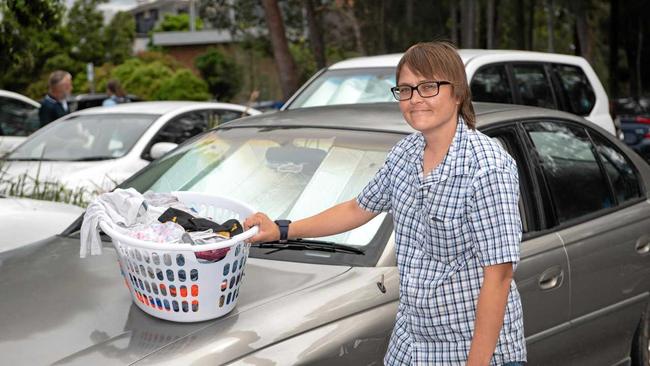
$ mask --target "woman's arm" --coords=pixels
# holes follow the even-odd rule
[[[366,223],[378,214],[361,209],[354,198],[332,207],[316,215],[290,223],[288,237],[293,238],[315,237],[328,236],[344,232],[358,227]],[[280,233],[277,225],[265,214],[261,213],[257,213],[245,219],[244,226],[246,230],[252,226],[259,225],[260,232],[249,240],[251,243],[275,241],[280,239]]]
[[[499,334],[502,328],[510,287],[513,276],[513,268],[512,263],[503,263],[484,267],[484,277],[478,300],[477,307],[474,333],[468,358],[467,366],[484,366],[489,364],[496,346]]]

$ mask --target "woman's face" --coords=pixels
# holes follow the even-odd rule
[[[405,119],[412,128],[425,134],[430,133],[434,133],[442,127],[446,126],[450,123],[455,125],[457,118],[459,100],[454,94],[452,85],[440,85],[438,95],[426,98],[421,97],[417,91],[413,90],[411,99],[399,102],[400,109]],[[399,85],[409,85],[414,87],[420,83],[426,81],[449,81],[447,80],[431,80],[411,71],[408,66],[404,66],[400,71],[399,80]]]

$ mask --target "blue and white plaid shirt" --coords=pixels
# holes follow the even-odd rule
[[[422,176],[425,141],[422,133],[415,133],[399,141],[389,153],[384,165],[357,198],[358,205],[368,211],[377,212],[390,211],[394,217],[397,261],[400,278],[400,301],[395,326],[384,361],[386,365],[464,365],[468,356],[474,330],[477,302],[483,279],[483,267],[511,261],[515,266],[519,259],[519,248],[521,237],[521,225],[518,207],[519,189],[516,163],[495,141],[480,132],[468,129],[463,120],[459,118],[455,135],[445,159],[427,177]],[[510,289],[503,325],[490,365],[500,365],[509,362],[526,360],[522,307],[514,280]]]

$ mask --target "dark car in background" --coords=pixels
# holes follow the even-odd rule
[[[613,110],[616,120],[619,124],[624,134],[624,142],[628,145],[648,161],[650,163],[650,98],[619,98],[614,101],[613,106]]]
[[[67,99],[71,112],[72,112],[89,108],[102,106],[103,101],[110,97],[105,93],[88,93],[86,94],[79,94],[71,96]],[[142,100],[134,95],[127,95],[126,98],[131,102],[137,102]]]

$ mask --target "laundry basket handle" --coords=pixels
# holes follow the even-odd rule
[[[104,232],[112,238],[126,243],[130,245],[146,249],[166,251],[187,251],[200,252],[226,248],[231,246],[237,242],[241,242],[250,238],[257,234],[259,230],[259,226],[254,226],[240,234],[236,235],[232,238],[217,242],[208,244],[196,245],[172,243],[159,243],[148,241],[146,241],[131,237],[121,232],[114,228],[113,224],[106,221],[100,221],[99,226]]]

